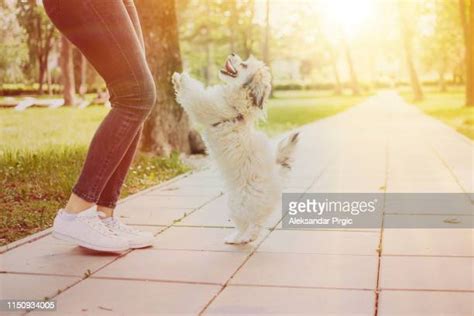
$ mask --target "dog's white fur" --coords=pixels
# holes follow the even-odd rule
[[[291,157],[298,139],[298,134],[296,133],[281,141],[275,153],[266,135],[254,128],[255,122],[265,114],[263,107],[270,93],[271,87],[271,76],[267,67],[260,61],[252,57],[243,62],[239,56],[233,54],[226,60],[226,66],[231,68],[231,74],[224,68],[219,75],[224,84],[205,88],[200,82],[192,78],[186,73],[181,74],[175,73],[172,78],[176,93],[177,100],[183,107],[194,122],[203,125],[204,129],[203,135],[210,155],[214,158],[224,179],[228,195],[228,203],[230,210],[230,216],[237,229],[225,239],[226,243],[239,244],[251,242],[257,238],[262,224],[281,201],[282,183],[285,177],[286,171],[290,169]]]

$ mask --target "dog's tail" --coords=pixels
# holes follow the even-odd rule
[[[286,176],[286,175],[291,169],[293,161],[293,155],[297,145],[299,138],[299,132],[295,132],[288,137],[280,141],[277,148],[276,159],[276,163],[281,166],[281,172],[280,172],[282,176]]]

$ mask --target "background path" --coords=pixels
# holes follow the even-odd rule
[[[473,229],[383,229],[390,221],[405,220],[431,221],[443,226],[447,217],[473,222],[473,208],[459,214],[450,212],[433,214],[415,210],[407,213],[385,213],[380,229],[284,230],[280,226],[281,212],[277,210],[266,224],[269,229],[252,245],[237,247],[223,244],[223,239],[233,225],[227,218],[226,196],[221,192],[222,185],[216,170],[206,170],[182,177],[124,200],[117,210],[123,221],[156,233],[156,240],[154,248],[132,251],[120,256],[100,254],[68,245],[48,235],[5,252],[0,258],[0,293],[2,298],[17,299],[41,299],[48,297],[57,300],[58,312],[86,315],[109,314],[154,314],[163,313],[246,314],[281,313],[387,315],[472,315],[474,310]],[[285,192],[453,192],[466,193],[473,192],[473,143],[447,126],[405,103],[394,92],[383,92],[342,113],[301,128],[302,136],[295,167]]]

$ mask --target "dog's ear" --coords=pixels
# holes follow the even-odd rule
[[[266,67],[263,67],[256,72],[243,86],[248,90],[249,96],[253,106],[259,107],[262,110],[264,103],[270,94],[271,90],[271,77],[270,73]]]

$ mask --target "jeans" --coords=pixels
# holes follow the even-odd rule
[[[133,0],[43,0],[45,10],[53,23],[67,39],[77,47],[105,80],[110,96],[111,109],[98,128],[92,140],[80,175],[72,190],[76,195],[85,200],[106,207],[114,208],[119,197],[121,188],[135,154],[144,121],[150,112],[156,100],[156,91],[152,75],[146,61],[143,38],[137,12]]]

